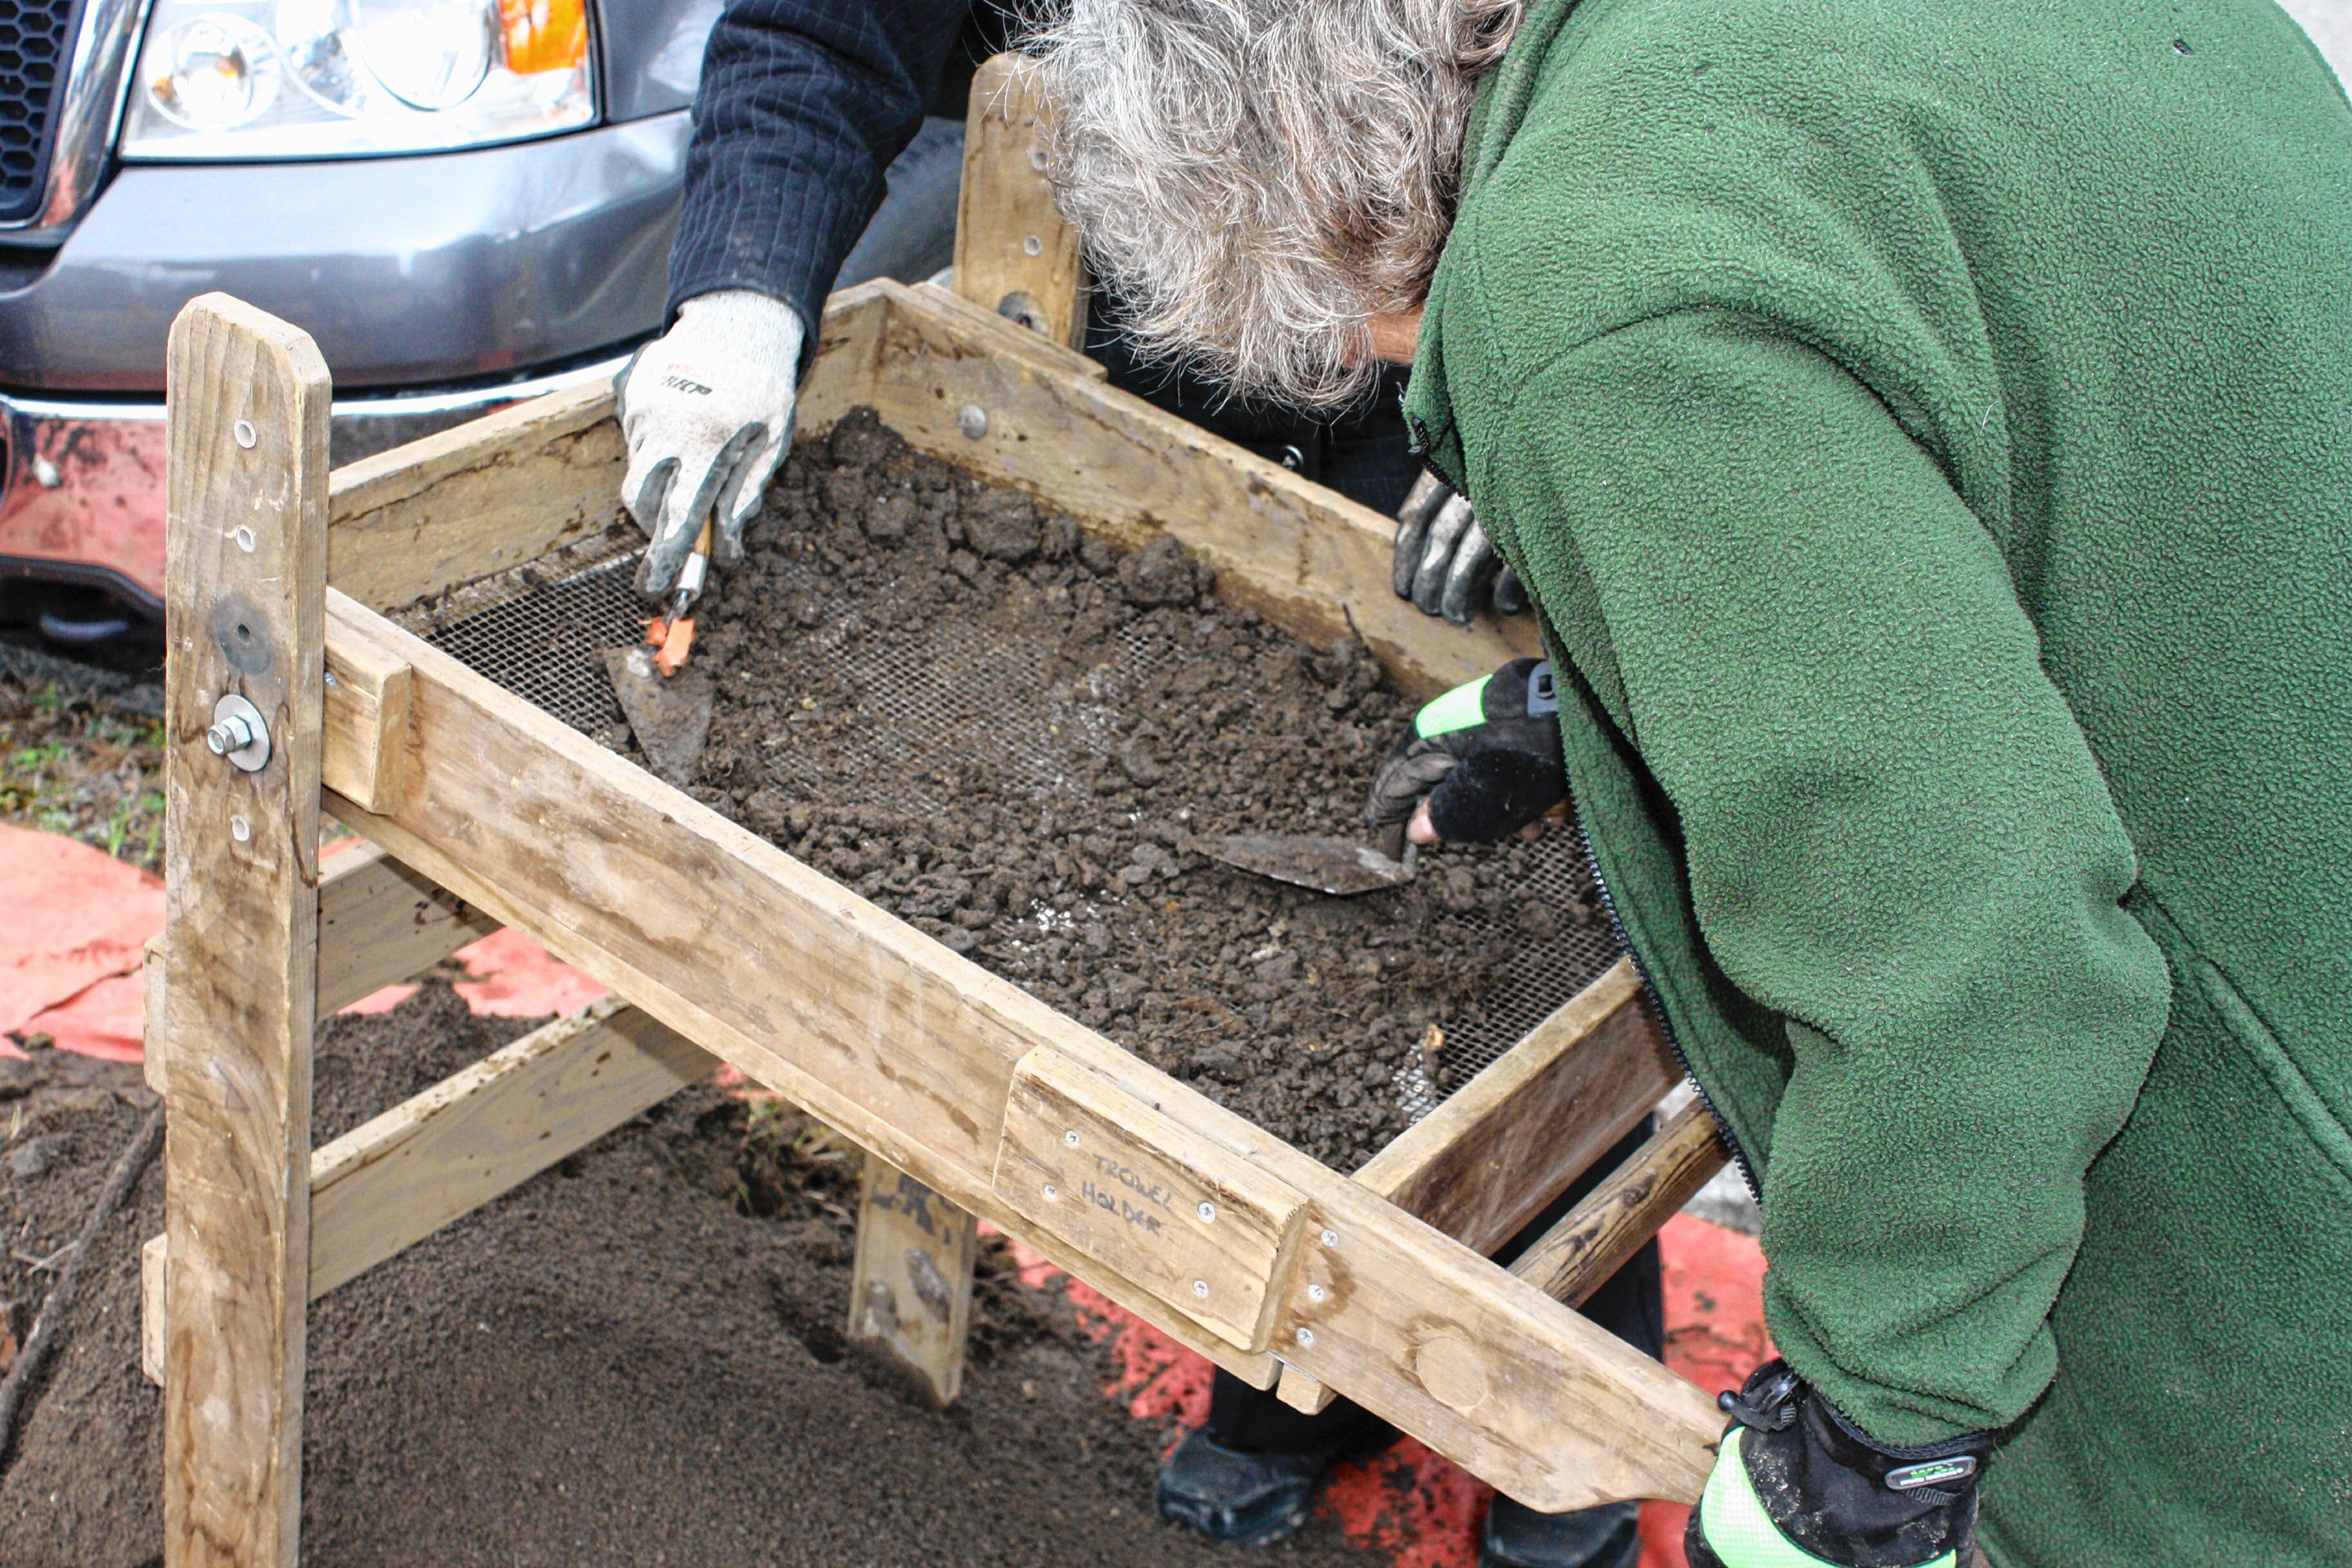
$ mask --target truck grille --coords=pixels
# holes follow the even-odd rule
[[[41,205],[53,139],[54,121],[67,68],[74,19],[80,0],[0,0],[0,221],[20,221],[37,216]]]

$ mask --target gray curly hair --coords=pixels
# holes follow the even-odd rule
[[[1090,266],[1124,298],[1123,322],[1147,355],[1188,363],[1236,391],[1307,407],[1343,406],[1366,392],[1378,374],[1367,325],[1371,315],[1412,310],[1423,300],[1451,226],[1465,127],[1477,76],[1501,56],[1521,19],[1522,0],[1072,0],[1066,15],[1032,31],[1025,47],[1041,58],[1059,113],[1049,164],[1065,214],[1081,234]]]

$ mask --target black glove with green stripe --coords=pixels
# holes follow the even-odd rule
[[[1738,1394],[1722,1394],[1720,1405],[1731,1417],[1714,1472],[1686,1527],[1685,1550],[1693,1568],[1970,1568],[1979,1468],[1993,1444],[1990,1434],[1973,1434],[1921,1449],[1889,1448],[1874,1442],[1777,1358],[1757,1370]]]
[[[1375,773],[1366,810],[1374,826],[1388,826],[1411,817],[1423,796],[1428,796],[1432,827],[1447,842],[1490,842],[1507,837],[1538,818],[1566,797],[1567,787],[1550,661],[1522,658],[1492,674],[1443,694],[1418,711],[1411,731],[1392,748]]]

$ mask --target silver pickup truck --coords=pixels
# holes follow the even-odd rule
[[[223,289],[302,326],[315,337],[335,375],[334,457],[343,462],[533,395],[611,374],[659,325],[695,87],[719,0],[0,0],[0,577],[39,581],[45,629],[69,640],[121,630],[130,612],[159,613],[163,556],[163,385],[168,323],[190,297]],[[897,255],[854,255],[843,281],[945,264],[961,125],[935,120],[892,172],[892,207],[923,206],[912,224],[897,216]]]

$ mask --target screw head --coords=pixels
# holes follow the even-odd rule
[[[1065,1131],[1064,1141],[1069,1147],[1077,1147],[1081,1142],[1079,1133],[1074,1130]]]
[[[1205,1299],[1210,1294],[1210,1287],[1205,1279],[1195,1279],[1192,1285],[1192,1289],[1196,1298]]]
[[[967,404],[959,409],[957,416],[958,429],[967,438],[976,440],[987,436],[989,425],[987,415],[979,405]]]
[[[233,424],[233,437],[238,446],[245,448],[252,448],[257,444],[257,437],[255,427],[248,420],[237,419]]]
[[[1057,1188],[1053,1184],[1046,1184],[1043,1189],[1044,1196],[1050,1201],[1056,1200],[1058,1196]]]
[[[1315,1336],[1311,1329],[1302,1326],[1296,1331],[1295,1337],[1297,1342],[1303,1347],[1311,1347],[1315,1342]]]
[[[1309,1285],[1308,1295],[1311,1301],[1320,1302],[1326,1300],[1328,1293],[1326,1287],[1318,1283]]]
[[[1339,1242],[1339,1236],[1336,1230],[1326,1228],[1321,1231],[1319,1238],[1320,1244],[1326,1247],[1335,1247]]]
[[[1197,1212],[1201,1219],[1206,1223],[1213,1223],[1218,1215],[1216,1208],[1213,1202],[1203,1201],[1197,1205]]]
[[[247,842],[251,837],[251,826],[247,818],[242,815],[236,815],[231,817],[230,826],[233,838],[239,843]]]

